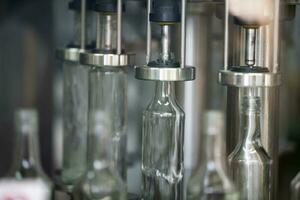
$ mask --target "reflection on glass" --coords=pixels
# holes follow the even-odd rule
[[[156,82],[155,96],[143,114],[143,128],[142,151],[142,163],[143,185],[143,200],[156,200],[160,199],[169,200],[179,200],[183,198],[183,146],[184,116],[184,112],[177,103],[175,99],[174,83],[168,82]]]
[[[222,111],[208,111],[205,115],[205,120],[204,124],[205,128],[205,162],[201,166],[197,172],[192,177],[188,184],[188,188],[187,197],[188,200],[238,200],[238,195],[232,182],[227,174],[226,157],[223,134],[225,128],[224,125],[224,119]]]
[[[261,111],[261,98],[254,96],[245,96],[242,101],[241,108],[241,114],[240,118],[241,122],[240,129],[240,140],[236,147],[229,157],[230,168],[233,180],[240,193],[241,199],[246,200],[251,200],[266,199],[266,200],[270,198],[270,172],[272,161],[262,146],[260,137],[261,131],[261,119],[260,115]]]

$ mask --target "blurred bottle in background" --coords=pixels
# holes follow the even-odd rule
[[[238,200],[238,194],[234,186],[227,173],[226,157],[225,148],[225,138],[222,136],[225,131],[224,120],[224,116],[222,112],[218,110],[212,110],[206,112],[204,118],[204,127],[205,133],[204,138],[205,142],[202,144],[205,144],[205,159],[195,175],[193,175],[188,184],[187,199],[190,200]]]
[[[16,140],[15,147],[15,151],[12,165],[9,171],[7,176],[0,183],[0,199],[18,199],[34,200],[38,199],[43,200],[50,200],[52,196],[53,189],[52,184],[44,172],[41,166],[40,162],[40,158],[38,138],[38,115],[36,110],[30,109],[21,109],[16,111],[15,116]]]

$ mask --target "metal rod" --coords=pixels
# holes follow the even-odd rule
[[[229,40],[228,36],[229,32],[228,34],[229,24],[229,7],[228,3],[229,5],[229,0],[225,0],[225,23],[224,40],[224,70],[228,70],[228,54]]]
[[[170,26],[168,25],[162,25],[161,28],[161,40],[162,60],[165,61],[169,60],[170,58],[170,53],[171,49],[170,51],[171,39],[171,35]]]
[[[101,14],[99,13],[97,13],[97,18],[96,33],[96,48],[99,49],[101,48]]]
[[[185,67],[185,63],[186,57],[185,58],[186,48],[186,0],[182,0],[182,9],[181,16],[182,14],[181,19],[181,67],[183,68]]]
[[[151,43],[152,35],[150,18],[151,8],[151,2],[153,1],[149,0],[148,0],[147,11],[147,44],[146,61],[147,65],[150,62],[151,58]]]
[[[117,15],[117,54],[121,54],[122,52],[122,0],[118,0]]]
[[[81,0],[81,36],[80,47],[81,49],[85,49],[86,43],[86,0]]]
[[[113,48],[112,41],[113,32],[112,23],[113,20],[111,15],[105,15],[105,24],[104,31],[105,29],[104,36],[104,41],[103,39],[104,45],[103,44],[104,48],[104,49],[109,50],[111,50]]]
[[[250,66],[254,66],[255,65],[256,41],[256,29],[254,28],[246,28],[245,34],[246,34],[245,54],[245,61],[246,65]]]

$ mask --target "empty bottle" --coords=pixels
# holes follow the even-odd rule
[[[143,197],[144,200],[157,200],[161,199],[166,200],[181,200],[183,197],[183,154],[184,120],[185,116],[183,111],[177,103],[175,98],[174,83],[172,82],[157,81],[156,84],[155,94],[153,99],[146,109],[143,114],[143,128],[142,151]]]
[[[63,113],[63,154],[62,167],[60,175],[60,184],[63,190],[68,192],[72,192],[73,187],[84,173],[86,168],[87,139],[87,130],[88,108],[88,66],[84,66],[74,62],[64,62],[64,90]]]
[[[52,197],[53,188],[50,180],[44,172],[41,165],[40,160],[39,146],[38,137],[38,115],[36,110],[30,109],[21,109],[15,112],[15,116],[16,140],[15,146],[15,150],[13,159],[13,163],[6,177],[0,183],[0,199],[14,199],[18,197],[21,198],[31,200],[39,199],[42,200],[50,200]]]
[[[261,111],[261,98],[256,96],[245,96],[242,100],[241,109],[240,122],[240,139],[236,147],[229,157],[230,169],[233,180],[240,194],[240,198],[244,200],[266,200],[270,199],[270,183],[272,161],[262,145],[260,137],[261,131],[261,119],[260,115]]]
[[[88,145],[88,163],[87,170],[81,181],[77,185],[74,190],[74,195],[75,200],[126,200],[126,184],[122,180],[117,169],[113,166],[114,160],[113,161],[114,147],[114,137],[111,133],[111,125],[112,121],[108,118],[106,114],[101,111],[95,111],[89,114],[89,122]]]
[[[225,153],[223,132],[225,131],[224,122],[224,117],[222,112],[217,110],[213,111],[208,111],[205,115],[204,128],[205,132],[205,136],[204,140],[205,148],[204,150],[205,154],[205,160],[197,171],[195,175],[193,175],[188,184],[187,199],[190,200],[238,200],[238,194],[232,182],[227,174],[226,151]]]

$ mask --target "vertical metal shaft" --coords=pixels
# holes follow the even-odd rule
[[[81,0],[81,40],[80,47],[81,49],[85,49],[86,43],[86,0]]]
[[[96,24],[97,22],[96,29],[96,48],[99,49],[101,48],[101,14],[99,13],[97,13],[97,20]]]
[[[122,52],[122,0],[118,0],[117,19],[117,54],[121,54]]]
[[[250,66],[254,66],[255,64],[255,60],[256,42],[256,29],[254,28],[246,28],[246,36],[245,53],[245,61],[246,65]]]
[[[181,16],[182,14],[181,19],[181,66],[182,68],[185,67],[185,63],[186,57],[185,58],[186,48],[186,0],[182,0],[182,9]]]
[[[109,14],[102,15],[99,13],[98,12],[97,19],[97,38],[96,45],[97,49],[108,50],[112,50],[113,48],[113,16]]]
[[[171,41],[170,26],[168,25],[162,25],[161,28],[161,40],[162,60],[165,61],[169,60],[170,58],[170,51],[171,53],[170,47]]]
[[[151,42],[152,36],[150,19],[151,7],[151,2],[153,1],[149,0],[148,0],[147,11],[147,44],[146,61],[147,65],[150,61],[151,57]]]
[[[228,34],[229,26],[229,1],[227,0],[225,2],[225,21],[224,38],[224,70],[227,70],[228,68],[228,55],[229,39],[228,35],[229,33]]]

